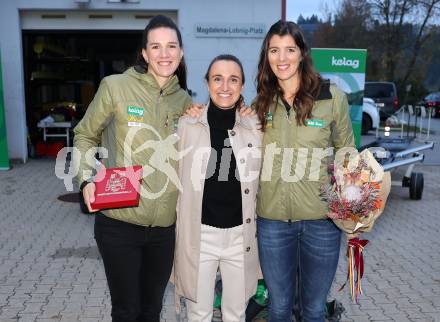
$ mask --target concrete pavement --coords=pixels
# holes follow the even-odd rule
[[[91,322],[110,321],[110,301],[102,264],[93,237],[93,216],[81,215],[78,204],[58,201],[56,197],[66,193],[63,183],[54,176],[54,160],[48,159],[30,160],[26,165],[14,165],[12,170],[0,174],[0,322],[33,321],[86,321]],[[364,292],[359,305],[351,304],[347,288],[338,294],[337,289],[344,281],[346,272],[345,245],[342,245],[340,265],[332,291],[331,297],[340,300],[346,309],[342,321],[424,321],[440,321],[440,167],[436,166],[419,166],[417,171],[425,173],[425,189],[422,201],[410,201],[407,189],[393,187],[386,210],[377,223],[373,232],[365,235],[371,242],[365,249],[366,265],[364,283]],[[170,284],[164,300],[163,321],[178,321],[174,310],[174,298]]]
[[[348,288],[339,293],[336,289],[344,282],[347,270],[344,250],[341,254],[337,276],[332,288],[332,296],[341,301],[346,309],[343,320],[360,322],[365,321],[440,321],[440,227],[438,223],[440,212],[440,177],[439,173],[440,167],[417,167],[417,171],[424,173],[425,181],[425,186],[422,200],[418,201],[409,200],[408,188],[392,187],[386,210],[378,220],[372,232],[364,234],[364,238],[369,239],[370,243],[365,247],[365,273],[363,281],[364,294],[361,298],[359,305],[350,303]]]

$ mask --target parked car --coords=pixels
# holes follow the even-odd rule
[[[365,97],[363,99],[362,128],[362,131],[361,129],[362,134],[367,134],[369,130],[372,130],[378,128],[380,120],[378,108],[375,103],[373,99]]]
[[[426,109],[432,108],[431,112],[432,117],[440,117],[440,92],[434,92],[424,97],[424,99],[418,104],[425,106]]]
[[[364,96],[373,99],[379,108],[380,119],[384,120],[395,113],[394,112],[398,110],[399,106],[396,85],[392,82],[387,82],[372,81],[368,82],[365,82]]]

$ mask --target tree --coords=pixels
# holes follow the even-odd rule
[[[412,83],[415,89],[417,82],[423,82],[427,77],[432,59],[436,59],[434,52],[438,55],[439,51],[438,43],[429,39],[438,39],[439,35],[439,24],[440,0],[342,0],[339,7],[333,15],[329,15],[327,21],[320,25],[313,37],[313,46],[320,47],[351,48],[364,48],[368,49],[367,62],[367,78],[376,80],[395,81],[401,90],[408,83]]]
[[[422,22],[418,30],[416,38],[414,42],[413,48],[406,72],[403,77],[402,81],[405,85],[414,69],[416,61],[420,54],[422,48],[428,39],[432,37],[437,29],[435,26],[430,26],[429,23],[432,19],[436,13],[440,13],[440,0],[431,0],[427,1],[420,1],[419,6],[421,10],[425,17]]]
[[[368,34],[368,20],[371,15],[369,5],[366,0],[343,0],[338,10],[333,16],[329,15],[326,22],[320,25],[313,38],[313,46],[320,47],[353,48],[367,48],[370,44],[369,42],[370,38]]]
[[[372,0],[373,15],[377,22],[378,37],[383,45],[383,53],[380,57],[382,62],[380,78],[386,80],[395,81],[401,94],[406,85],[410,83],[422,93],[421,85],[426,77],[426,73],[430,64],[432,58],[424,48],[430,38],[437,32],[434,23],[433,19],[440,10],[440,0]]]
[[[312,14],[312,16],[305,18],[304,17],[302,14],[300,14],[297,20],[297,24],[301,25],[302,24],[318,24],[323,22],[318,18],[318,16],[314,14]]]
[[[416,5],[417,0],[373,0],[372,5],[373,13],[381,24],[378,25],[379,35],[383,49],[383,68],[385,71],[386,79],[390,80],[394,80],[396,65],[400,58],[402,53],[401,48],[404,39],[403,26],[410,13],[412,12]]]

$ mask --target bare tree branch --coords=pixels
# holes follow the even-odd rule
[[[416,60],[420,53],[420,51],[423,45],[430,36],[429,33],[424,36],[424,32],[429,20],[432,18],[433,14],[436,10],[435,7],[440,1],[440,0],[432,0],[428,3],[425,3],[424,6],[426,6],[426,14],[424,19],[420,27],[414,44],[414,48],[405,74],[403,78],[403,83],[406,84],[414,68]]]

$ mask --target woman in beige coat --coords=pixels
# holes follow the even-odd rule
[[[256,236],[256,215],[255,210],[261,159],[261,133],[256,115],[241,117],[236,108],[244,102],[241,93],[244,82],[244,75],[241,63],[234,55],[220,55],[212,61],[205,76],[211,101],[198,118],[182,117],[178,125],[180,151],[185,154],[180,161],[179,171],[182,187],[177,206],[177,227],[174,275],[177,295],[187,298],[188,318],[190,322],[210,322],[212,317],[216,272],[220,271],[223,286],[222,301],[222,319],[226,322],[244,321],[247,301],[255,292],[260,272]]]

